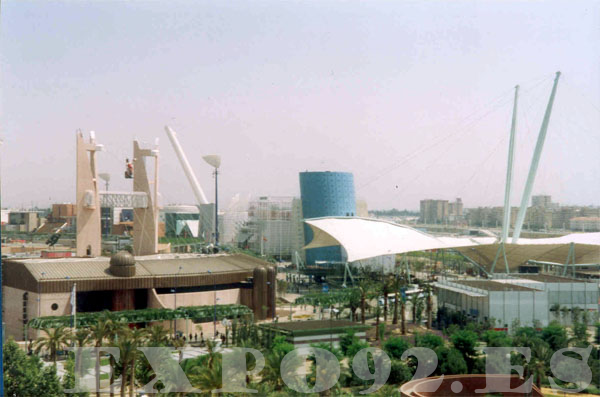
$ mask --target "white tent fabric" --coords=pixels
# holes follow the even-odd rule
[[[313,240],[303,248],[308,249],[336,245],[341,245],[345,249],[350,262],[382,255],[397,254],[418,251],[448,248],[483,247],[498,246],[498,240],[493,237],[436,237],[407,226],[376,219],[364,218],[334,217],[305,219],[314,234]],[[576,233],[556,238],[532,239],[520,239],[516,248],[520,251],[530,251],[533,256],[526,259],[532,259],[540,253],[554,251],[557,246],[567,246],[571,243],[579,244],[588,250],[600,252],[600,233]],[[564,262],[564,256],[560,262]]]
[[[178,220],[176,224],[176,233],[178,237],[184,230],[185,230],[195,238],[198,238],[199,222],[198,220]]]

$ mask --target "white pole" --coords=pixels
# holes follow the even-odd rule
[[[77,328],[76,321],[76,306],[77,302],[76,293],[76,283],[73,283],[73,288],[72,292],[73,296],[72,303],[73,325],[74,330],[78,329]]]
[[[501,238],[501,242],[506,242],[508,238],[508,233],[510,226],[510,198],[512,178],[514,151],[514,146],[516,126],[517,105],[519,88],[518,84],[515,88],[514,102],[512,119],[509,145],[507,171],[505,193],[504,208],[503,225]]]
[[[169,126],[165,126],[165,129],[175,151],[179,159],[185,174],[191,186],[195,196],[198,204],[208,204],[208,201],[194,173],[180,144],[176,137],[176,133]]]
[[[524,192],[522,198],[521,205],[518,213],[513,235],[512,243],[515,244],[518,242],[525,217],[528,204],[530,200],[533,186],[535,179],[545,139],[551,113],[559,78],[561,74],[559,70],[556,75],[547,107],[545,113],[534,152]]]

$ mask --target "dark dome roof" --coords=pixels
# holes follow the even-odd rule
[[[110,262],[111,267],[114,266],[135,266],[135,259],[133,255],[127,251],[119,251],[111,257]]]

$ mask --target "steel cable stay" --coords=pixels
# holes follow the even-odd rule
[[[512,102],[512,89],[502,93],[490,101],[481,108],[473,112],[458,122],[467,124],[435,141],[429,145],[424,145],[416,151],[408,155],[400,161],[381,170],[378,173],[371,177],[364,183],[358,186],[357,190],[361,189],[369,185],[375,181],[388,174],[411,160],[415,157],[437,147],[449,139],[455,136],[468,131],[476,125],[480,121],[508,103]],[[528,92],[533,91],[551,78],[545,74],[542,78],[534,78],[531,86],[524,91]],[[480,116],[470,121],[483,110],[491,108]]]

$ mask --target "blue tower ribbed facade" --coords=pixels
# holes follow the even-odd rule
[[[353,174],[345,172],[300,172],[300,184],[303,219],[330,216],[356,216],[356,205]],[[317,261],[339,261],[343,260],[341,246],[327,247],[306,250],[306,264],[312,265]],[[309,243],[313,238],[313,233],[308,226],[304,225],[305,242]]]

